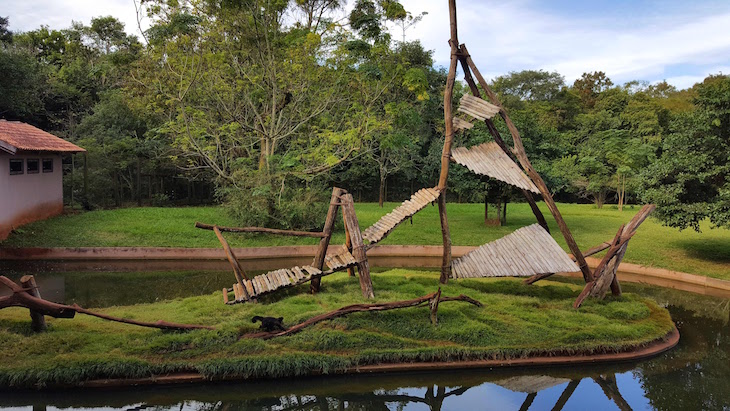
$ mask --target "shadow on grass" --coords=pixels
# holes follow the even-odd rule
[[[718,239],[705,239],[700,241],[694,240],[679,240],[674,242],[675,245],[685,251],[689,257],[706,261],[717,263],[723,263],[730,264],[730,244],[726,240]]]

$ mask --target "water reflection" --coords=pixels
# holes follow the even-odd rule
[[[0,410],[18,409],[29,410],[74,409],[204,411],[265,410],[500,410],[644,410],[717,410],[730,409],[730,300],[650,287],[625,284],[624,289],[651,296],[669,308],[682,336],[678,347],[654,359],[636,364],[509,370],[475,370],[377,375],[321,377],[301,380],[289,379],[256,382],[211,384],[179,387],[152,387],[112,390],[76,390],[29,392],[0,392]],[[78,295],[78,290],[69,290],[70,281],[66,281],[66,292]],[[223,281],[230,281],[226,272]]]

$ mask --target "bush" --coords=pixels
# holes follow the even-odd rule
[[[234,190],[228,189],[224,191],[224,206],[231,217],[243,226],[254,226],[311,231],[316,230],[321,230],[325,222],[329,197],[325,189],[319,187],[315,188],[285,188],[281,191],[272,191],[269,186],[260,186],[255,188]]]

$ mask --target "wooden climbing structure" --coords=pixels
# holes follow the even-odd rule
[[[374,295],[365,248],[354,209],[354,202],[351,195],[344,190],[334,187],[323,232],[307,232],[271,229],[258,227],[222,227],[196,222],[195,226],[202,229],[213,230],[218,238],[233,269],[236,281],[230,289],[223,289],[223,301],[227,304],[233,304],[256,300],[259,297],[281,289],[310,283],[312,292],[318,291],[322,277],[344,270],[350,271],[353,267],[357,268],[363,296],[372,299]],[[321,238],[314,260],[311,265],[307,265],[275,270],[250,278],[246,274],[228,243],[222,234],[223,231],[237,233],[260,233]],[[346,231],[346,244],[338,249],[331,250],[329,245],[338,211],[341,207]],[[230,299],[230,292],[234,293],[234,298]],[[329,269],[324,271],[325,264]]]
[[[615,238],[583,253],[579,248],[542,178],[533,167],[526,153],[519,132],[499,100],[479,71],[464,44],[459,43],[456,12],[456,0],[449,0],[451,57],[444,95],[445,133],[438,184],[434,187],[421,189],[395,209],[361,232],[355,215],[353,197],[342,189],[334,187],[323,232],[303,232],[252,227],[236,228],[220,227],[197,223],[196,227],[214,230],[233,269],[237,282],[231,289],[235,299],[229,300],[229,289],[224,290],[224,300],[229,304],[253,300],[267,293],[309,282],[311,292],[318,292],[322,277],[344,269],[354,276],[353,268],[357,268],[363,297],[374,297],[366,252],[387,237],[394,229],[430,204],[437,202],[442,232],[443,248],[440,282],[445,284],[450,278],[499,277],[529,277],[525,282],[530,284],[558,272],[581,272],[587,286],[574,304],[577,308],[587,296],[602,297],[610,290],[617,295],[622,292],[615,273],[624,255],[629,240],[654,207],[645,206],[630,223],[620,229]],[[446,198],[449,167],[452,160],[474,173],[496,179],[521,190],[537,221],[502,238],[484,245],[457,259],[452,259],[450,230],[446,208]],[[275,270],[249,279],[223,236],[221,232],[255,232],[321,238],[312,265]],[[455,133],[472,130],[474,120],[483,122],[494,141],[470,147],[452,147]],[[550,212],[572,255],[567,254],[551,236],[545,217],[538,206],[534,195],[540,196]],[[330,251],[330,241],[337,214],[341,207],[345,224],[346,244]],[[457,65],[460,65],[470,91],[461,98],[455,113],[452,104]],[[608,249],[600,265],[592,273],[585,260],[585,256]],[[500,119],[509,131],[513,146],[509,147],[493,122]]]

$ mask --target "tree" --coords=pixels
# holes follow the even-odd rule
[[[701,222],[707,218],[716,227],[730,227],[730,133],[730,77],[723,75],[712,75],[694,87],[697,94],[694,111],[681,114],[671,125],[670,132],[663,141],[661,157],[643,172],[642,197],[644,201],[657,204],[655,215],[666,225],[682,229],[690,227],[699,232]]]
[[[589,73],[583,73],[580,79],[574,81],[573,88],[577,90],[580,97],[585,107],[591,108],[595,105],[597,98],[600,93],[609,89],[614,83],[608,78],[604,72],[600,71]]]

